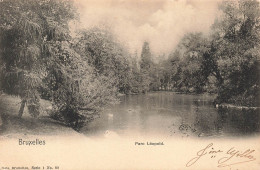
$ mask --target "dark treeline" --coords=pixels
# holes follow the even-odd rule
[[[258,1],[253,0],[243,1],[224,1],[220,7],[222,15],[212,26],[211,34],[206,36],[201,33],[188,33],[184,36],[175,50],[164,60],[154,62],[148,42],[144,42],[140,56],[130,54],[119,42],[111,32],[106,29],[94,28],[86,30],[78,30],[76,36],[71,37],[68,22],[78,19],[77,11],[70,0],[24,0],[1,1],[0,10],[0,88],[7,94],[19,96],[21,101],[19,116],[22,116],[25,106],[27,106],[30,114],[35,118],[41,113],[40,98],[48,100],[53,104],[53,109],[50,113],[51,117],[62,122],[71,127],[78,129],[88,122],[94,119],[106,105],[118,102],[119,93],[128,94],[137,94],[151,91],[166,90],[188,93],[217,93],[216,103],[230,103],[249,106],[258,106],[259,86],[259,19],[260,14]]]

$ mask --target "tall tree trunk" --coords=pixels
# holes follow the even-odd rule
[[[26,105],[26,100],[22,100],[21,105],[19,110],[18,117],[20,117],[21,118],[24,111],[25,103]]]

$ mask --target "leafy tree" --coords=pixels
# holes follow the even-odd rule
[[[171,80],[173,75],[172,70],[172,64],[168,58],[167,60],[163,60],[158,63],[156,73],[154,76],[156,78],[152,79],[156,81],[154,82],[157,82],[156,79],[157,76],[158,74],[159,84],[160,89],[169,90],[169,87],[171,83],[172,85],[172,80]]]
[[[83,30],[79,32],[78,37],[76,41],[75,47],[80,54],[85,57],[89,64],[94,67],[97,72],[98,73],[107,77],[113,82],[113,86],[116,86],[121,93],[129,93],[130,89],[130,79],[129,75],[130,71],[130,56],[125,49],[121,46],[110,32],[103,29],[95,28],[90,30]]]
[[[141,78],[142,88],[143,86],[142,92],[146,93],[147,92],[149,91],[151,81],[150,74],[152,62],[151,58],[151,54],[149,44],[148,42],[144,42],[142,49],[141,55],[140,68]]]
[[[142,92],[141,81],[142,81],[141,76],[140,70],[137,60],[137,52],[133,58],[131,58],[130,70],[131,68],[130,72],[129,77],[130,75],[130,93],[132,93],[137,94]]]
[[[51,113],[51,117],[63,122],[77,130],[85,124],[95,118],[105,105],[116,102],[116,94],[117,88],[113,86],[113,79],[105,75],[98,72],[99,70],[93,68],[89,61],[91,55],[87,54],[83,55],[78,54],[75,49],[75,45],[70,36],[69,31],[68,22],[77,17],[76,12],[71,1],[50,0],[31,0],[23,1],[16,0],[1,2],[0,13],[2,20],[0,21],[1,37],[1,67],[1,77],[2,87],[8,94],[21,96],[22,101],[19,114],[21,117],[26,103],[30,113],[33,117],[37,117],[40,112],[40,97],[44,97],[52,102],[54,110]],[[98,44],[98,48],[103,44]]]
[[[40,103],[39,105],[40,95],[37,89],[41,86],[42,80],[46,74],[45,60],[46,56],[46,50],[49,42],[52,41],[54,42],[66,39],[68,34],[68,21],[74,18],[75,14],[70,1],[28,0],[14,0],[10,1],[2,1],[0,7],[0,15],[1,19],[0,24],[0,38],[1,36],[0,45],[0,54],[2,66],[2,87],[6,93],[20,96],[22,100],[19,115],[21,117],[26,103],[30,113],[33,117],[37,117],[40,112]]]
[[[208,74],[207,76],[205,73],[209,68],[203,63],[205,59],[203,54],[209,50],[208,44],[208,40],[200,33],[189,33],[183,37],[174,53],[170,54],[168,60],[164,66],[166,70],[164,74],[165,76],[163,80],[167,82],[167,83],[171,82],[179,91],[188,92],[193,92],[200,93],[205,91],[204,87],[206,86]]]
[[[217,100],[219,102],[229,102],[239,104],[254,105],[258,105],[259,87],[259,39],[259,26],[260,18],[259,2],[255,0],[247,0],[245,1],[224,1],[220,7],[223,12],[223,14],[213,26],[215,33],[213,36],[214,48],[213,53],[217,59],[217,67],[223,80],[220,86],[219,94]]]
[[[63,122],[67,125],[72,127],[76,130],[78,130],[87,123],[93,120],[98,116],[103,107],[111,103],[117,102],[116,99],[116,88],[112,86],[111,80],[106,77],[95,72],[95,70],[87,63],[86,59],[79,55],[72,47],[73,45],[65,41],[63,41],[58,43],[56,42],[49,51],[50,55],[48,74],[46,78],[46,84],[48,85],[48,89],[51,89],[51,97],[54,104],[55,111],[51,115],[53,118]]]
[[[160,78],[161,71],[160,64],[154,63],[152,63],[150,70],[150,78],[151,82],[149,86],[149,89],[153,91],[155,91],[159,90],[161,85]]]
[[[170,63],[171,69],[172,79],[171,79],[173,86],[176,90],[181,91],[182,83],[181,75],[182,73],[182,64],[181,57],[182,59],[180,51],[179,52],[177,48],[174,52],[169,55],[168,59],[168,63]]]

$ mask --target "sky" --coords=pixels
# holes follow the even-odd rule
[[[201,32],[208,34],[211,26],[214,22],[215,18],[218,13],[218,4],[221,0],[76,0],[76,3],[79,9],[81,23],[75,26],[78,28],[82,27],[87,28],[102,26],[106,26],[115,34],[118,40],[128,48],[129,52],[133,53],[136,51],[140,54],[143,42],[145,41],[149,42],[151,51],[155,55],[166,54],[166,55],[173,51],[180,40],[187,32]]]

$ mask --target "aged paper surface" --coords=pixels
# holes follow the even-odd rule
[[[197,163],[189,167],[185,167],[189,160],[195,157],[197,152],[212,143],[215,149],[226,151],[234,147],[235,150],[244,152],[248,149],[252,149],[255,150],[254,154],[256,161],[238,164],[230,167],[233,169],[259,169],[259,138],[247,139],[223,140],[216,140],[212,139],[206,140],[191,140],[175,139],[167,140],[156,137],[152,141],[163,141],[165,145],[163,146],[135,146],[135,141],[139,139],[117,139],[109,140],[87,139],[79,136],[59,137],[47,137],[43,136],[40,138],[38,136],[35,138],[44,139],[46,140],[46,146],[24,146],[22,147],[17,145],[17,139],[13,139],[1,140],[1,166],[11,167],[34,166],[45,167],[45,169],[49,166],[53,167],[57,166],[61,169],[218,169],[218,160],[227,155],[223,154],[217,155],[216,158],[212,158],[209,154],[197,161]],[[220,169],[231,169],[227,166]],[[147,142],[147,139],[139,140],[140,141]],[[236,157],[233,161],[237,161]],[[30,139],[34,139],[32,136]]]
[[[27,107],[24,111],[23,116],[20,120],[17,116],[22,101],[19,97],[8,95],[3,89],[0,98],[0,169],[59,169],[63,170],[108,169],[168,169],[207,170],[220,169],[227,170],[260,169],[260,123],[259,108],[253,107],[253,111],[249,111],[247,107],[222,112],[218,110],[218,105],[213,105],[213,100],[201,95],[179,94],[166,91],[166,87],[160,91],[144,94],[121,96],[122,103],[104,110],[97,119],[78,132],[55,121],[51,121],[46,108],[51,107],[50,103],[41,103],[42,112],[37,119],[31,118]],[[75,0],[81,22],[71,22],[70,27],[72,38],[78,28],[91,29],[95,27],[105,28],[112,32],[120,43],[133,55],[141,56],[142,46],[145,41],[149,42],[151,51],[156,62],[165,59],[178,45],[184,35],[191,32],[200,32],[204,35],[209,36],[216,17],[220,15],[219,8],[220,0],[125,0]],[[12,0],[0,0],[0,4],[5,1]],[[252,114],[252,117],[245,115]]]

